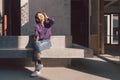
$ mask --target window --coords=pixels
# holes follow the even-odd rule
[[[105,17],[105,21],[104,19],[105,23],[105,43],[108,44],[118,44],[118,22],[119,18],[118,20],[118,14],[111,14],[103,16]]]

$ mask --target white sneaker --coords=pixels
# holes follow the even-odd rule
[[[41,71],[34,71],[31,75],[31,77],[39,76],[40,72]]]
[[[43,64],[40,64],[36,65],[34,72],[31,74],[31,77],[39,76],[40,73],[42,68],[43,68]],[[39,70],[39,71],[38,72],[38,70]]]
[[[38,64],[37,66],[36,64],[35,70],[37,70],[41,71],[42,67],[43,69],[43,64]]]

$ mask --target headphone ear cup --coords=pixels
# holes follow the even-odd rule
[[[37,22],[35,23],[40,23],[39,19],[37,17],[35,21]]]
[[[39,19],[37,17],[37,22],[39,22]]]

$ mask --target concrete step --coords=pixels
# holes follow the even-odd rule
[[[70,48],[59,49],[55,48],[57,49],[52,48],[44,51],[43,50],[41,57],[44,58],[79,58],[92,57],[93,55],[93,54],[92,50],[88,49],[84,49]],[[31,48],[25,48],[27,49],[22,48],[24,49],[20,48],[3,48],[1,49],[0,50],[0,58],[25,58],[32,57],[32,52],[33,52]]]
[[[0,36],[0,48],[31,48],[32,47],[33,37],[34,36],[6,36],[8,37],[4,36]],[[72,37],[70,36],[52,36],[51,39],[52,44],[52,48],[61,48],[70,47],[72,43]]]
[[[84,47],[78,45],[72,44],[72,40],[71,36],[53,36],[51,37],[52,47],[50,49],[43,51],[41,57],[44,58],[80,58],[91,57],[93,55],[93,51],[91,49]],[[8,36],[6,37],[2,36],[1,38],[0,36],[0,41],[1,45],[0,46],[0,58],[26,58],[31,57],[33,52],[32,49],[32,45],[33,37],[31,36]]]
[[[46,58],[84,58],[85,57],[84,52],[84,50],[82,49],[76,49],[70,48],[67,48],[63,49],[52,49],[43,51],[41,57]]]
[[[54,49],[56,48],[52,48],[48,50],[43,51],[41,56],[44,58],[82,58],[89,57],[93,57],[93,50],[89,48],[84,47],[76,44],[71,44],[71,47],[67,48],[63,48],[65,49],[61,48],[57,49],[59,48]]]
[[[53,36],[51,37],[52,47],[50,49],[43,51],[41,56],[42,58],[43,64],[45,64],[45,66],[66,66],[71,65],[71,59],[74,58],[79,58],[92,57],[93,55],[93,51],[90,49],[79,45],[73,44],[72,43],[72,37],[70,36]],[[10,63],[12,63],[12,59],[14,61],[13,65],[14,64],[18,63],[20,64],[25,65],[30,65],[34,66],[34,65],[31,59],[32,59],[32,52],[33,54],[32,46],[33,36],[6,36],[8,37],[1,36],[0,39],[0,59],[4,59],[9,61],[11,61]],[[15,60],[17,62],[15,63]]]

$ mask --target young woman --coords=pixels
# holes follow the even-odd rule
[[[51,40],[50,42],[51,34],[51,27],[54,23],[54,20],[48,17],[45,13],[41,12],[37,12],[35,16],[36,26],[35,24],[35,28],[34,43],[34,48],[33,46],[34,52],[34,56],[33,54],[34,58],[33,56],[35,64],[35,69],[33,73],[30,75],[34,77],[34,76],[38,76],[39,75],[41,70],[43,66],[43,64],[41,62],[41,51],[46,50],[44,49],[49,49],[51,46]]]

